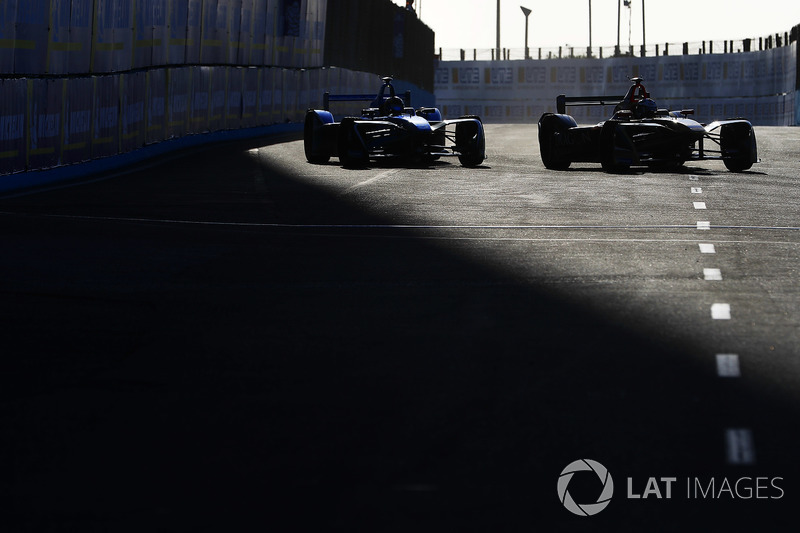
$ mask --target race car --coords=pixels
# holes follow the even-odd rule
[[[464,167],[477,167],[485,160],[485,139],[482,121],[478,116],[464,116],[458,119],[444,120],[438,108],[423,107],[416,109],[410,106],[411,92],[405,92],[405,100],[395,93],[391,77],[384,77],[378,95],[339,95],[323,94],[323,110],[310,109],[306,113],[304,127],[304,147],[306,159],[311,163],[321,164],[329,161],[332,156],[337,156],[344,167],[360,167],[368,165],[371,160],[396,159],[416,164],[429,164],[443,156],[457,156]],[[346,117],[337,123],[329,109],[330,101],[371,101],[370,107],[362,109],[360,117]]]
[[[618,96],[568,97],[562,94],[557,97],[557,113],[544,113],[538,123],[538,135],[541,157],[546,169],[565,170],[574,162],[587,162],[600,163],[605,171],[614,173],[625,172],[632,167],[671,168],[679,167],[688,161],[709,160],[722,160],[727,169],[734,172],[745,172],[758,160],[756,137],[751,123],[743,119],[720,120],[706,125],[689,118],[693,110],[672,111],[658,108],[643,84],[642,78],[631,78],[632,85],[621,101]],[[573,117],[566,114],[566,105],[610,105],[616,103],[614,114],[610,119],[592,126],[579,127]]]

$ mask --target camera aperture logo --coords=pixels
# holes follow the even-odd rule
[[[627,492],[623,496],[630,505],[650,498],[666,502],[679,500],[686,501],[719,501],[782,500],[786,494],[783,486],[784,478],[779,476],[755,476],[750,475],[732,479],[727,477],[700,477],[694,476],[683,478],[671,476],[647,477],[645,483],[642,478],[637,480],[627,476]],[[558,498],[565,509],[578,516],[593,516],[604,510],[609,504],[614,494],[614,482],[607,468],[599,462],[589,459],[581,459],[572,462],[564,468],[559,477],[557,485]],[[573,481],[572,492],[568,489]],[[595,501],[590,501],[598,494]]]
[[[559,477],[557,487],[559,499],[566,509],[579,516],[592,516],[599,513],[608,506],[613,495],[614,487],[613,479],[607,469],[599,462],[589,459],[581,459],[570,463],[561,473]],[[595,503],[576,503],[568,490],[568,486],[576,472],[590,471],[596,474],[602,484],[602,490]]]

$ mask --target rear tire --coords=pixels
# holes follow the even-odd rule
[[[539,129],[538,136],[541,159],[546,168],[552,170],[566,170],[571,166],[571,161],[568,156],[559,152],[557,139],[561,136],[566,134],[568,128],[578,126],[572,117],[565,115],[556,115],[551,113],[547,113],[540,118],[538,125]]]

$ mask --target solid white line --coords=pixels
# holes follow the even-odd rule
[[[717,372],[719,377],[729,377],[733,378],[741,376],[739,357],[737,354],[716,354]]]
[[[694,208],[698,210],[702,210],[707,208],[705,202],[693,202],[693,204]]]
[[[731,319],[731,313],[730,304],[724,303],[714,303],[711,307],[711,313],[712,319],[719,320],[727,320]]]
[[[698,221],[696,224],[696,228],[699,230],[710,230],[711,226],[709,221]]]
[[[726,456],[729,464],[750,465],[755,463],[755,451],[753,435],[751,430],[746,428],[734,428],[725,430],[726,450]]]
[[[88,215],[70,215],[46,213],[27,213],[0,211],[0,215],[35,218],[49,218],[79,220],[91,220],[117,222],[150,223],[209,226],[220,226],[264,228],[303,229],[399,229],[422,230],[578,230],[594,229],[599,230],[612,230],[625,229],[629,230],[650,229],[711,229],[710,222],[697,222],[698,226],[688,225],[494,225],[490,224],[482,225],[455,224],[451,225],[421,224],[300,224],[249,222],[233,222],[127,217],[92,216]],[[713,226],[714,228],[752,230],[800,231],[800,227],[738,226]],[[636,241],[647,242],[696,242],[688,239],[676,240],[638,239],[611,239],[620,242]],[[768,244],[797,244],[792,242],[752,241],[735,240],[719,242],[731,243]],[[576,239],[603,241],[604,239]],[[520,239],[524,240],[542,240],[540,239]]]
[[[721,270],[717,268],[703,268],[704,275],[704,279],[708,281],[718,281],[722,280]]]
[[[706,243],[699,243],[699,248],[701,253],[706,254],[714,254],[716,253],[714,244]]]

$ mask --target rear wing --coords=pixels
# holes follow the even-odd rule
[[[615,105],[624,100],[625,96],[614,95],[612,96],[598,96],[576,97],[568,97],[562,94],[557,97],[556,101],[558,114],[566,114],[566,106],[581,106],[604,105]]]
[[[330,111],[330,102],[353,101],[365,101],[372,102],[377,98],[377,94],[354,94],[350,95],[342,94],[331,94],[328,92],[323,93],[323,110]],[[411,105],[411,91],[407,90],[403,95],[405,106],[410,107]]]

